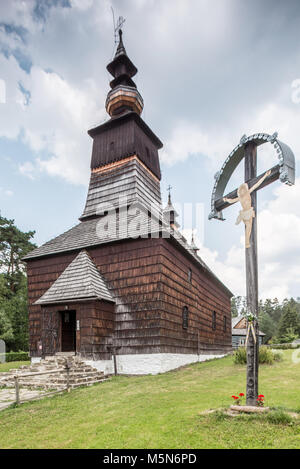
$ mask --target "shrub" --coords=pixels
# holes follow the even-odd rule
[[[259,348],[259,363],[262,364],[273,364],[275,360],[274,355],[274,354],[270,348],[263,346]]]
[[[247,360],[246,353],[246,348],[244,347],[240,347],[234,351],[233,358],[235,364],[246,364]]]
[[[262,345],[259,349],[259,363],[262,364],[270,364],[270,365],[274,363],[274,361],[279,361],[283,358],[282,357],[281,353],[275,352],[267,347]],[[233,359],[235,364],[246,364],[247,362],[246,348],[245,347],[241,347],[234,351]]]
[[[272,348],[271,352],[272,351],[274,359],[274,361],[281,361],[283,359],[283,355],[282,351],[274,350]]]
[[[5,360],[7,362],[25,361],[29,360],[29,356],[28,352],[23,352],[19,351],[21,352],[9,352],[5,354]],[[4,354],[0,354],[0,358],[4,358],[3,357]]]

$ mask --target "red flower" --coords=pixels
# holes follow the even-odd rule
[[[240,399],[236,396],[234,396],[234,398],[235,400]]]
[[[261,394],[257,396],[260,398],[264,398],[264,395]]]
[[[240,393],[239,396],[242,397],[244,396],[244,393]]]

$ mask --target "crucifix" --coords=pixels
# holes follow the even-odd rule
[[[295,181],[295,156],[289,147],[278,139],[278,133],[271,135],[260,133],[248,137],[244,135],[237,146],[230,154],[220,170],[215,176],[215,183],[212,194],[210,219],[214,218],[224,221],[222,211],[236,202],[240,202],[242,209],[239,213],[236,223],[244,222],[245,228],[246,287],[247,301],[247,380],[246,403],[251,406],[257,405],[258,391],[258,364],[259,342],[258,313],[258,275],[257,252],[257,191],[278,179],[291,186]],[[257,177],[257,147],[266,143],[273,144],[280,162],[261,175]],[[236,189],[224,197],[224,192],[232,174],[238,165],[244,158],[244,182]]]

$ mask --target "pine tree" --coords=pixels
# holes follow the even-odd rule
[[[279,342],[285,342],[290,340],[292,336],[297,339],[299,332],[299,317],[298,304],[293,298],[289,300],[284,300],[282,310],[282,315],[279,323],[277,335]]]

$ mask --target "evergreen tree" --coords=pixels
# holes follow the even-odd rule
[[[288,337],[294,336],[294,339],[298,337],[300,330],[298,304],[293,298],[289,300],[285,299],[283,303],[282,310],[282,315],[278,327],[277,336],[279,342],[286,342]]]

